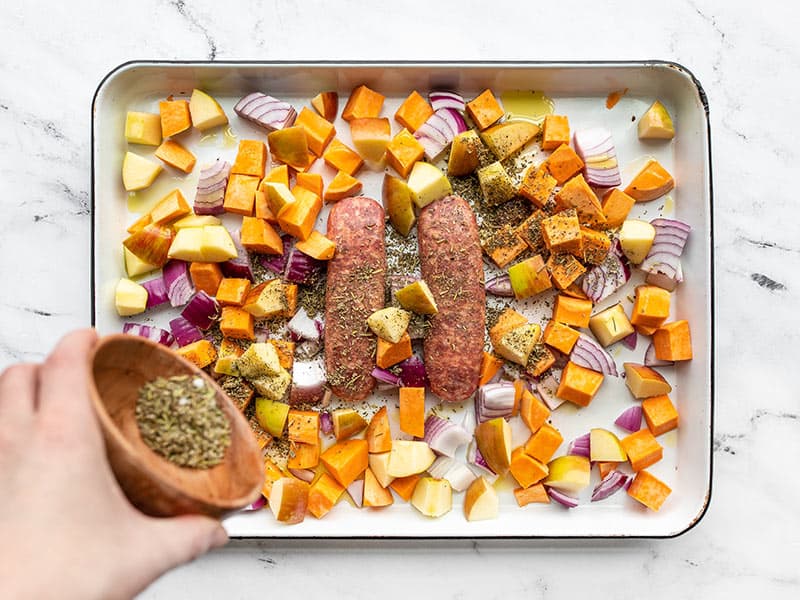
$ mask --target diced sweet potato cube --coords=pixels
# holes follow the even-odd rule
[[[404,101],[395,113],[394,118],[404,127],[413,133],[434,113],[433,109],[423,96],[422,97],[415,89]]]
[[[336,246],[334,242],[315,229],[306,240],[298,240],[296,244],[296,248],[305,254],[319,260],[328,260],[334,257]]]
[[[397,343],[392,343],[381,338],[378,338],[376,356],[376,366],[386,369],[412,356],[412,349],[411,340],[409,335],[406,331]]]
[[[170,192],[161,199],[158,202],[149,212],[151,223],[158,225],[168,224],[187,215],[191,214],[192,210],[188,203],[179,189],[175,189]],[[148,224],[144,224],[141,229],[143,229]],[[139,219],[138,223],[144,219]]]
[[[505,334],[514,329],[528,322],[527,318],[510,307],[504,310],[499,316],[496,322],[489,330],[489,335],[493,345],[497,346]]]
[[[560,289],[566,289],[576,281],[586,270],[584,266],[571,254],[551,254],[547,262],[547,267],[552,278],[553,283]]]
[[[557,322],[581,328],[588,327],[593,305],[591,301],[587,299],[581,299],[570,296],[559,294],[556,298],[553,310],[553,320]]]
[[[288,440],[308,444],[319,444],[319,413],[316,411],[307,411],[291,409],[288,414]]]
[[[385,96],[369,88],[365,85],[361,85],[353,90],[342,112],[342,118],[347,121],[357,118],[375,117],[379,117],[385,98]]]
[[[543,150],[554,150],[563,144],[568,144],[570,139],[570,129],[567,115],[550,115],[546,115],[544,120],[541,146]]]
[[[634,328],[640,335],[648,336],[652,336],[654,332],[659,328],[657,327],[653,327],[642,325],[635,325]]]
[[[268,172],[259,186],[259,190],[264,191],[264,183],[281,183],[287,187],[289,186],[289,170],[288,165],[284,164],[274,167]]]
[[[481,94],[471,101],[466,103],[466,111],[470,117],[477,126],[479,130],[483,131],[496,122],[504,115],[503,109],[490,89],[486,89]]]
[[[490,381],[499,371],[504,364],[504,360],[485,351],[484,350],[481,365],[479,385],[484,385]]]
[[[541,220],[541,234],[543,242],[551,253],[582,252],[582,238],[577,211],[569,208],[554,215]]]
[[[235,306],[242,307],[251,287],[251,281],[245,278],[223,278],[217,290],[216,295],[217,302],[222,306]]]
[[[236,306],[223,306],[220,324],[220,330],[225,337],[233,339],[254,340],[254,320],[253,315]]]
[[[615,462],[611,462],[597,461],[598,472],[601,480],[605,478],[608,474],[616,469],[619,463]]]
[[[316,443],[306,443],[290,441],[289,446],[289,451],[287,459],[287,468],[294,469],[313,469],[320,463],[320,444],[318,439]]]
[[[326,119],[305,107],[303,107],[296,119],[294,125],[303,127],[305,130],[309,150],[317,156],[321,156],[327,146],[334,137],[336,133],[334,126]]]
[[[339,170],[325,191],[324,196],[325,202],[331,202],[357,195],[362,190],[362,182],[343,171]]]
[[[234,174],[229,177],[225,193],[223,205],[225,211],[246,216],[252,216],[256,192],[260,181],[259,177],[238,174]]]
[[[532,433],[537,431],[543,426],[550,415],[550,411],[548,407],[531,393],[528,389],[523,389],[520,404],[519,414],[523,421],[531,431]]]
[[[324,185],[323,179],[321,175],[314,173],[305,173],[299,172],[296,176],[296,185],[303,187],[313,192],[322,198]]]
[[[669,315],[671,298],[669,291],[657,286],[647,285],[642,285],[636,287],[635,294],[635,298],[630,320],[631,324],[635,326],[643,326],[647,328],[658,328],[665,322]],[[648,335],[652,335],[655,331],[651,331]]]
[[[213,345],[209,340],[203,339],[181,347],[175,350],[179,355],[193,363],[199,368],[204,368],[212,363],[216,360],[217,354],[216,350]]]
[[[189,107],[189,102],[185,100],[167,100],[159,102],[159,108],[161,123],[162,134],[164,138],[171,137],[189,129],[192,125]]]
[[[270,458],[266,457],[264,459],[264,468],[265,482],[261,493],[268,499],[271,491],[272,483],[286,476],[286,475]]]
[[[516,234],[514,229],[509,225],[504,225],[484,241],[483,246],[484,251],[501,270],[526,250],[527,244]]]
[[[153,222],[152,217],[150,212],[145,213],[127,228],[126,231],[131,234],[141,231],[145,227]]]
[[[509,470],[511,474],[520,486],[526,488],[537,483],[546,477],[549,472],[548,466],[530,456],[521,447],[516,449],[512,452]]]
[[[394,479],[388,486],[397,493],[400,497],[406,501],[410,500],[417,484],[421,477],[420,475],[416,474],[408,476]]]
[[[311,100],[311,104],[319,114],[327,120],[332,122],[335,120],[338,109],[338,93],[334,91],[326,91],[318,94]]]
[[[292,193],[296,201],[284,205],[277,215],[280,226],[287,233],[296,237],[301,240],[306,240],[310,235],[322,207],[322,201],[316,194],[302,187],[295,187]]]
[[[547,168],[549,172],[555,179],[558,185],[562,185],[571,178],[580,173],[584,166],[584,162],[572,148],[566,144],[561,144],[548,158],[546,162]]]
[[[563,441],[563,437],[558,430],[549,424],[545,423],[534,433],[530,437],[523,447],[525,453],[543,463],[547,463],[552,457]]]
[[[550,499],[543,484],[536,484],[526,488],[518,488],[514,490],[514,495],[517,502],[520,507],[523,507],[531,503],[549,503]]]
[[[642,402],[642,412],[648,427],[654,436],[660,435],[678,427],[679,415],[668,395],[660,395],[644,399]]]
[[[389,490],[381,486],[371,469],[367,467],[364,477],[363,506],[373,508],[383,507],[393,504],[393,496]]]
[[[606,219],[606,228],[613,228],[620,227],[626,219],[632,207],[635,203],[635,199],[632,198],[624,192],[616,188],[614,188],[605,193],[602,200],[602,207],[603,213]]]
[[[580,406],[588,406],[601,385],[604,378],[603,374],[586,368],[569,361],[562,371],[561,379],[556,393],[556,397],[572,402]]]
[[[628,495],[652,510],[658,511],[671,492],[671,488],[654,476],[645,470],[640,470],[627,490]]]
[[[196,157],[189,151],[176,141],[168,139],[162,142],[155,152],[155,156],[167,164],[186,173],[191,173],[196,163]]]
[[[538,167],[531,165],[524,174],[518,193],[529,200],[539,208],[543,208],[548,202],[557,184],[557,180],[548,172],[546,162]]]
[[[580,333],[568,326],[553,319],[549,321],[543,332],[543,342],[565,354],[569,354],[580,336]]]
[[[652,335],[656,358],[663,360],[674,361],[691,360],[693,356],[692,352],[691,335],[688,321],[683,320],[662,324]]]
[[[516,378],[513,383],[515,393],[514,396],[514,403],[511,415],[513,417],[520,415],[520,407],[522,400],[523,395],[526,390],[526,384],[524,380]]]
[[[657,160],[651,158],[625,189],[625,193],[636,200],[636,202],[644,202],[653,200],[665,194],[674,188],[674,181],[672,177]]]
[[[231,173],[258,177],[259,179],[264,178],[267,159],[267,149],[264,142],[255,140],[240,140],[237,155],[231,169]]]
[[[356,439],[351,439],[338,442],[329,448],[321,455],[320,460],[331,475],[339,484],[345,487],[349,485],[365,471],[368,466],[369,461],[368,444],[366,440]]]
[[[271,224],[277,224],[277,218],[270,207],[268,194],[263,191],[257,190],[254,195],[254,206],[255,218],[262,219]]]
[[[401,431],[413,436],[420,438],[424,437],[425,406],[425,388],[415,387],[401,387],[399,393],[399,421]]]
[[[310,488],[307,509],[315,518],[320,519],[328,513],[336,503],[341,496],[345,489],[329,475],[324,473],[312,483]]]
[[[581,224],[597,227],[605,226],[606,222],[599,200],[592,189],[585,180],[581,173],[565,183],[562,188],[555,196],[557,206],[563,210],[573,208],[577,210],[578,217]]]
[[[528,217],[515,229],[515,233],[524,241],[533,252],[540,253],[545,247],[542,231],[542,220],[546,218],[545,213],[540,210],[536,210]]]
[[[285,369],[288,370],[292,369],[293,365],[293,359],[295,348],[295,342],[287,340],[275,339],[274,338],[267,341],[276,349],[280,366]]]
[[[642,429],[637,432],[631,434],[620,440],[622,446],[628,457],[631,467],[635,471],[639,471],[646,468],[662,459],[663,449],[649,429]]]
[[[221,268],[217,263],[194,262],[190,264],[190,273],[193,284],[198,291],[203,291],[210,296],[216,296],[220,285],[223,279]]]
[[[370,453],[381,453],[390,451],[392,446],[390,424],[387,411],[386,406],[382,406],[373,416],[366,430],[365,435]]]
[[[335,137],[329,144],[327,149],[322,156],[323,160],[330,166],[346,173],[352,176],[360,169],[363,164],[363,160],[357,152],[347,146]]]
[[[420,143],[407,129],[403,129],[397,134],[388,145],[386,149],[386,156],[387,164],[393,168],[401,177],[407,178],[414,164],[424,156],[424,148]]]
[[[241,234],[240,232],[242,246],[253,252],[264,254],[275,254],[279,255],[283,253],[283,244],[280,236],[270,224],[266,220],[255,217],[244,216],[242,221]]]
[[[543,373],[552,367],[555,363],[556,359],[552,352],[542,343],[537,343],[532,350],[528,358],[526,366],[526,373],[533,377],[538,377]]]
[[[596,265],[602,263],[609,251],[611,246],[611,241],[608,235],[602,232],[587,228],[582,226],[580,229],[582,241],[582,259],[587,263]]]

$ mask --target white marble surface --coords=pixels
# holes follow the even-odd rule
[[[0,223],[0,365],[41,358],[65,331],[90,323],[89,278],[90,103],[97,83],[115,65],[134,58],[229,59],[672,59],[689,67],[704,85],[711,105],[716,226],[717,397],[713,497],[709,512],[698,526],[678,539],[660,541],[495,543],[236,543],[160,579],[142,598],[244,598],[289,594],[316,597],[552,598],[594,594],[604,597],[796,598],[800,592],[800,486],[797,481],[800,428],[800,403],[791,382],[795,381],[800,297],[800,248],[796,193],[800,44],[795,36],[800,10],[793,2],[696,1],[653,2],[610,0],[588,9],[584,2],[402,2],[339,1],[203,2],[144,0],[126,3],[74,0],[70,2],[8,2],[0,7],[0,199],[6,216]]]

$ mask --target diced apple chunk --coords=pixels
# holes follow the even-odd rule
[[[464,500],[464,513],[467,520],[470,521],[485,520],[497,518],[499,511],[499,498],[493,486],[488,483],[484,477],[477,477],[467,489]]]
[[[121,278],[118,283],[115,290],[115,306],[117,311],[120,316],[128,316],[142,313],[146,308],[148,297],[147,289],[140,285],[126,278]]]
[[[426,442],[422,441],[394,440],[388,458],[387,475],[395,478],[404,477],[424,472],[435,460],[435,455]]]
[[[204,226],[202,230],[202,241],[201,250],[204,262],[223,262],[235,258],[238,254],[236,248],[230,235],[226,228],[220,225],[212,225],[210,226]]]
[[[418,162],[414,164],[408,179],[408,186],[411,192],[412,199],[418,208],[422,209],[429,204],[452,193],[452,188],[449,179],[435,166],[429,163],[423,162]]]
[[[604,429],[596,428],[590,429],[590,461],[595,462],[599,461],[606,462],[623,462],[627,460],[627,456],[618,438],[614,433]]]
[[[158,266],[146,262],[140,259],[129,250],[123,246],[126,272],[129,277],[134,277],[151,272],[159,268]]]
[[[675,132],[673,122],[666,108],[660,101],[656,100],[641,117],[638,124],[638,135],[639,139],[673,139]]]
[[[198,89],[194,89],[189,102],[189,107],[192,123],[196,128],[203,132],[214,127],[224,125],[228,123],[228,119],[224,111],[216,100],[206,93]]]
[[[481,133],[481,137],[485,143],[494,154],[499,161],[504,160],[520,149],[533,139],[539,132],[539,127],[532,122],[521,120],[514,120],[501,123],[490,127]]]
[[[649,252],[654,240],[656,234],[655,229],[650,223],[639,220],[625,220],[622,225],[619,236],[620,245],[624,254],[632,264],[640,264],[645,258]]]
[[[396,478],[389,474],[389,463],[391,452],[384,452],[386,453],[370,454],[369,459],[369,466],[373,474],[381,487],[386,488]]]
[[[258,421],[262,428],[272,436],[280,438],[283,434],[291,405],[262,397],[256,397],[255,414]]]
[[[144,189],[150,186],[163,169],[161,165],[147,159],[132,152],[126,152],[123,160],[122,173],[123,184],[126,191],[135,191]]]
[[[405,181],[396,177],[386,174],[384,180],[382,190],[383,201],[391,223],[398,232],[407,237],[416,222],[411,191]]]
[[[411,500],[411,504],[422,514],[429,517],[439,517],[450,511],[452,507],[452,489],[450,483],[445,479],[437,479],[430,477],[425,477],[420,479],[415,488]]]
[[[191,214],[178,220],[170,225],[177,230],[188,227],[202,227],[208,225],[221,225],[221,220],[213,215],[199,215]]]
[[[237,369],[241,375],[247,378],[255,378],[265,376],[271,376],[279,374],[282,369],[278,355],[274,345],[266,342],[252,343],[243,354],[237,359],[235,364]]]
[[[508,470],[511,460],[511,430],[507,421],[502,416],[479,424],[475,431],[475,438],[478,449],[490,468],[499,475],[503,475]]]
[[[653,369],[643,365],[632,363],[623,363],[626,375],[626,385],[637,400],[638,399],[662,395],[670,393],[672,389],[670,385],[662,375]]]
[[[504,334],[494,346],[496,352],[501,356],[506,359],[521,365],[526,365],[529,357],[534,347],[541,337],[541,327],[537,324],[526,323],[527,324],[517,327]]]
[[[603,347],[607,347],[625,338],[635,332],[621,304],[616,304],[591,317],[589,323],[589,327],[594,335]]]
[[[161,120],[159,114],[130,111],[126,115],[125,133],[126,141],[130,143],[154,146],[159,146],[162,141]]]
[[[590,463],[589,459],[583,456],[573,455],[565,455],[555,459],[548,464],[549,474],[543,483],[548,486],[568,494],[577,494],[590,484]]]
[[[295,524],[303,521],[306,511],[310,486],[307,482],[291,477],[283,477],[273,482],[269,498],[269,506],[276,520],[289,524]]]
[[[418,280],[402,288],[395,293],[396,298],[403,308],[419,314],[435,315],[438,311],[435,300],[428,286],[424,280]]]
[[[393,344],[398,343],[407,329],[410,322],[410,313],[404,310],[392,307],[388,307],[374,312],[368,318],[366,322],[375,335]]]
[[[510,177],[505,169],[500,162],[495,162],[478,170],[478,177],[484,201],[487,206],[496,206],[509,200],[516,195],[516,189]]]

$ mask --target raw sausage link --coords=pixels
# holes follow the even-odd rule
[[[436,301],[438,313],[431,318],[431,326],[424,340],[424,360],[432,391],[444,400],[456,402],[467,398],[477,389],[484,342],[485,318],[485,297],[483,265],[477,225],[474,214],[465,200],[456,196],[448,196],[425,207],[420,214],[418,224],[419,249],[422,275]]]
[[[351,197],[335,203],[328,216],[327,235],[336,245],[335,256],[329,261],[326,288],[325,315],[325,363],[328,382],[334,394],[346,400],[357,401],[368,397],[375,384],[371,372],[374,366],[377,340],[368,327],[366,322],[371,313],[384,307],[386,260],[384,233],[384,208],[374,200],[364,197]]]

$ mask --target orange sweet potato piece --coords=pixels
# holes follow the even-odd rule
[[[294,469],[312,469],[319,465],[320,459],[320,448],[319,439],[317,442],[312,444],[299,442],[290,441],[289,446],[289,450],[287,462],[287,468]]]
[[[572,254],[551,254],[546,264],[547,268],[556,287],[563,290],[572,285],[587,270]]]
[[[338,93],[334,91],[328,91],[317,94],[311,101],[312,105],[322,117],[331,122],[335,120],[338,109]]]
[[[647,285],[639,285],[635,291],[635,298],[630,320],[631,324],[635,326],[639,325],[648,328],[658,328],[665,322],[669,315],[670,305],[671,299],[669,291],[657,286]],[[653,335],[652,331],[647,335]]]
[[[582,299],[576,298],[562,294],[559,294],[556,298],[553,310],[553,320],[557,322],[581,328],[588,327],[592,309],[592,302],[587,299]]]
[[[546,477],[550,471],[546,465],[525,453],[524,448],[520,447],[515,449],[512,453],[509,471],[519,485],[525,488],[537,483]]]
[[[326,119],[305,107],[304,107],[298,115],[295,121],[294,125],[303,127],[306,133],[308,149],[317,156],[321,156],[330,142],[334,137],[336,133],[335,127]]]
[[[520,405],[520,415],[523,421],[532,433],[537,431],[543,426],[550,415],[550,411],[547,406],[526,389],[523,389]]]
[[[381,453],[390,451],[392,446],[390,423],[386,406],[382,406],[373,416],[365,432],[365,438],[368,444],[369,453]]]
[[[251,251],[263,254],[274,254],[281,255],[283,252],[283,243],[279,234],[275,230],[266,220],[255,217],[244,216],[240,233],[242,246]]]
[[[413,436],[420,438],[424,437],[425,406],[425,388],[415,387],[401,387],[399,391],[399,422],[401,431]]]
[[[598,472],[601,480],[605,478],[609,473],[615,470],[618,465],[618,462],[609,462],[597,461]]]
[[[152,223],[152,217],[149,212],[144,214],[128,227],[126,231],[131,234],[135,233],[140,231]]]
[[[320,519],[328,513],[336,503],[341,496],[345,489],[329,475],[323,472],[322,475],[313,482],[310,488],[307,509],[315,518]]]
[[[277,216],[280,225],[283,230],[301,240],[307,240],[311,233],[322,206],[322,201],[316,194],[302,187],[295,187],[292,193],[295,198],[294,202],[288,203],[282,207]]]
[[[408,501],[410,500],[417,484],[420,479],[420,475],[415,474],[406,477],[396,478],[390,483],[389,487],[397,493],[403,500]]]
[[[353,90],[342,112],[342,118],[347,121],[357,118],[375,117],[379,117],[385,98],[385,96],[369,88],[365,85],[361,85]]]
[[[635,203],[635,199],[619,189],[615,188],[605,192],[602,201],[602,207],[603,213],[606,219],[606,228],[612,228],[619,227],[626,219],[632,207]]]
[[[582,241],[582,255],[578,255],[588,264],[592,264],[596,265],[602,263],[609,251],[611,246],[611,241],[609,237],[606,233],[585,227],[581,226],[580,230]]]
[[[175,189],[166,195],[151,209],[149,213],[152,223],[159,225],[167,224],[188,215],[192,212],[191,208],[179,189]]]
[[[636,200],[636,202],[645,202],[653,200],[662,196],[674,188],[674,181],[672,177],[657,160],[651,158],[625,189],[625,193]]]
[[[262,491],[262,495],[269,499],[270,491],[271,493],[272,484],[279,479],[285,477],[286,475],[270,458],[266,457],[264,459],[264,468],[265,482]]]
[[[538,484],[525,488],[518,488],[514,490],[514,495],[517,502],[520,507],[526,506],[527,504],[534,503],[549,503],[550,499],[543,484]]]
[[[217,356],[217,352],[210,340],[203,339],[179,348],[175,352],[198,367],[202,369],[214,362]]]
[[[324,185],[322,176],[315,173],[305,173],[299,172],[296,176],[296,185],[303,187],[313,192],[322,198]]]
[[[540,225],[542,238],[545,245],[551,253],[562,253],[566,252],[581,253],[582,249],[582,237],[578,215],[575,209],[564,210],[542,220]]]
[[[407,178],[414,164],[424,156],[424,148],[420,143],[407,129],[403,129],[397,134],[387,146],[386,151],[386,158],[387,164],[393,168],[401,177]]]
[[[562,185],[571,178],[580,173],[584,166],[584,162],[572,148],[565,143],[560,145],[548,158],[546,162],[547,168],[549,172],[555,179],[558,185]]]
[[[671,488],[654,476],[645,470],[640,470],[627,490],[628,495],[652,510],[658,511],[671,492]]]
[[[652,335],[656,358],[663,360],[674,361],[691,360],[693,356],[692,352],[691,335],[688,321],[682,320],[662,324]]]
[[[288,424],[288,439],[291,441],[308,444],[319,444],[319,413],[316,411],[307,411],[292,409],[289,411],[287,420]]]
[[[254,195],[255,218],[262,219],[271,224],[277,224],[277,219],[270,206],[267,193],[263,191],[257,190]]]
[[[178,134],[189,129],[192,125],[189,107],[189,102],[185,100],[168,100],[159,102],[159,109],[161,121],[162,135],[165,138]]]
[[[541,146],[543,150],[551,151],[556,149],[563,144],[568,144],[570,139],[570,130],[568,117],[563,115],[554,115],[546,115],[544,120]]]
[[[252,216],[255,199],[255,194],[259,184],[260,178],[256,176],[234,174],[229,177],[226,189],[223,205],[225,211],[246,216]]]
[[[547,171],[547,165],[544,163],[537,168],[532,166],[528,168],[523,177],[518,193],[529,200],[539,208],[543,208],[548,202],[557,184],[557,180]]]
[[[569,354],[581,334],[568,326],[553,319],[549,321],[543,332],[543,342],[549,346],[558,350],[564,354]]]
[[[362,182],[343,171],[339,170],[325,191],[324,196],[325,202],[331,202],[357,195],[362,190]]]
[[[537,343],[529,356],[525,372],[533,377],[538,377],[550,368],[555,364],[556,359],[552,352],[542,343]]]
[[[496,122],[504,115],[503,109],[490,89],[486,89],[478,96],[466,104],[466,111],[470,117],[477,126],[479,130],[483,131]]]
[[[525,242],[534,253],[540,253],[545,249],[545,245],[542,233],[541,223],[547,216],[543,211],[536,209],[533,213],[526,218],[515,230],[516,235]]]
[[[525,383],[522,379],[518,378],[513,381],[514,391],[514,402],[512,410],[511,416],[514,417],[518,416],[520,412],[520,407],[522,400],[523,394],[526,389]]]
[[[216,294],[216,299],[221,306],[243,306],[245,300],[251,288],[251,281],[245,278],[223,278],[219,285]]]
[[[347,487],[366,470],[369,460],[368,441],[359,439],[351,439],[338,442],[321,454],[320,460],[331,475],[340,485]]]
[[[642,429],[637,432],[631,434],[623,438],[620,442],[628,457],[632,470],[637,471],[644,469],[661,460],[663,453],[663,448],[657,441],[649,429]]]
[[[582,174],[578,174],[565,183],[561,189],[555,196],[557,206],[563,210],[575,207],[581,224],[593,227],[603,227],[606,223],[601,204],[595,193],[585,180]]]
[[[434,113],[433,109],[427,101],[415,89],[403,102],[396,112],[394,118],[405,128],[413,133]]]
[[[225,337],[233,339],[254,340],[254,319],[253,315],[239,307],[233,306],[223,306],[221,315],[220,326],[220,330]]]
[[[315,229],[306,240],[299,240],[296,244],[296,248],[305,254],[319,260],[328,260],[334,257],[336,246],[334,242]]]
[[[514,229],[510,225],[506,224],[497,230],[485,240],[482,246],[483,250],[500,269],[504,268],[527,249],[527,245],[525,241],[518,236]]]
[[[281,183],[287,187],[289,187],[289,168],[285,163],[274,167],[268,172],[259,186],[259,190],[264,191],[264,183]]]
[[[679,416],[675,407],[672,403],[668,395],[660,395],[647,398],[642,401],[642,412],[648,427],[654,436],[660,435],[678,427]]]
[[[525,453],[543,463],[547,463],[552,457],[563,441],[563,437],[557,429],[546,423],[530,436],[530,437],[523,447]]]
[[[397,343],[392,343],[378,337],[376,357],[376,366],[386,369],[412,356],[412,349],[411,340],[409,335],[406,331]]]
[[[289,370],[293,368],[293,359],[295,348],[295,342],[287,340],[275,339],[268,339],[268,343],[274,346],[278,355],[279,363],[282,368]]]
[[[371,469],[367,468],[365,471],[363,497],[363,506],[375,508],[386,506],[393,504],[393,497],[391,493],[388,489],[381,487]]]
[[[216,296],[223,277],[220,266],[216,263],[192,262],[190,265],[190,273],[193,284],[198,291],[203,291],[212,296]]]
[[[508,307],[500,314],[496,322],[489,330],[489,335],[493,345],[497,346],[505,334],[519,326],[524,325],[528,322],[527,318],[512,308]]]
[[[570,401],[580,406],[588,406],[594,396],[599,389],[602,383],[604,378],[603,374],[586,368],[569,361],[562,371],[561,379],[556,394],[558,398]]]
[[[323,153],[322,157],[326,164],[334,168],[344,172],[352,176],[356,174],[363,164],[363,160],[357,152],[347,146],[335,137],[328,146],[327,150]]]
[[[267,149],[264,142],[255,140],[240,140],[237,155],[231,169],[231,173],[258,177],[259,179],[264,178],[267,159]]]
[[[196,163],[196,157],[179,143],[169,139],[162,142],[155,152],[155,156],[167,164],[186,173],[191,173]]]
[[[497,374],[504,364],[504,360],[485,351],[484,350],[481,364],[479,385],[484,385],[487,383]]]

